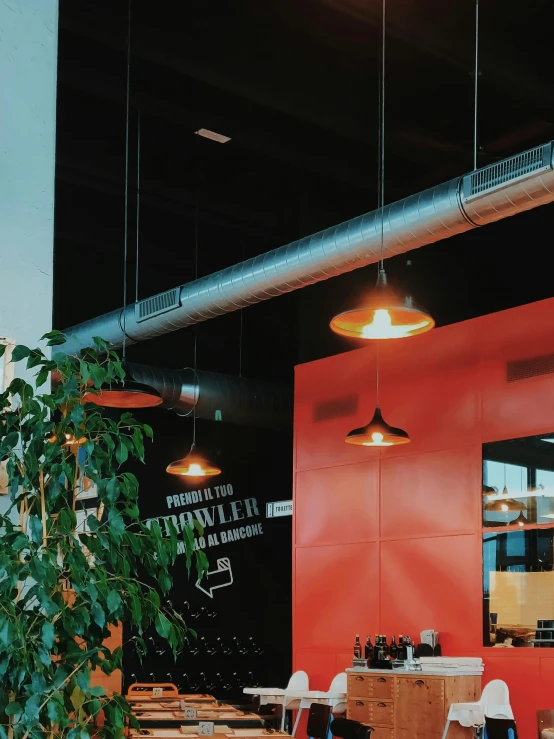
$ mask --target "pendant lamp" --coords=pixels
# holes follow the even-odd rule
[[[521,502],[507,496],[502,496],[502,497],[486,503],[483,509],[488,512],[499,512],[503,513],[512,512],[518,512],[526,510],[526,506]]]
[[[386,57],[385,53],[386,39],[386,0],[382,0],[381,69],[379,91],[379,143],[378,204],[380,227],[381,250],[376,288],[362,305],[336,315],[330,322],[330,327],[333,332],[349,338],[373,340],[396,339],[417,335],[431,330],[436,323],[426,310],[416,304],[411,296],[398,294],[388,286],[384,263],[385,151],[385,86]]]
[[[385,447],[405,444],[411,441],[407,432],[402,429],[391,426],[384,420],[379,406],[377,406],[372,419],[366,426],[354,429],[348,433],[345,439],[346,443],[353,445],[379,447]]]
[[[108,408],[133,409],[155,407],[161,405],[163,400],[157,390],[143,383],[137,382],[130,378],[114,384],[102,386],[99,391],[87,393],[84,397],[84,401]],[[125,186],[124,209],[124,260],[122,330],[123,334],[122,363],[127,375],[129,370],[125,367],[126,345],[127,272],[128,264],[128,216],[129,194],[129,140],[130,118],[131,26],[131,7],[129,3],[128,24],[127,55],[126,119],[125,140]],[[135,288],[135,302],[138,302],[139,250],[140,177],[140,114],[139,112],[137,130],[137,199],[136,222],[136,265]]]
[[[216,465],[209,461],[204,455],[200,454],[196,451],[196,405],[198,401],[198,394],[195,394],[195,402],[192,410],[193,428],[193,438],[189,453],[184,457],[169,464],[165,470],[169,474],[195,478],[199,478],[215,476],[221,474],[222,470]],[[195,217],[195,236],[194,240],[195,256],[195,279],[198,279],[198,260],[199,238],[199,206],[197,198]],[[195,329],[194,336],[194,347],[193,351],[194,365],[193,371],[196,379],[196,383],[198,383],[197,369],[197,335]]]
[[[509,523],[511,525],[516,525],[516,524],[520,527],[522,527],[529,523],[528,519],[523,515],[522,511],[517,518]]]
[[[61,443],[61,447],[69,447],[73,451],[86,442],[87,438],[83,436],[78,438],[73,434],[66,431],[63,435],[63,440]],[[58,438],[56,434],[52,433],[48,438],[49,443],[53,444],[57,442]]]
[[[507,486],[507,481],[506,464],[504,464],[504,485],[501,495],[494,490],[493,494],[485,495],[488,500],[484,507],[484,510],[490,512],[520,512],[526,510],[526,505],[510,496]]]
[[[137,382],[132,379],[125,378],[120,384],[102,386],[99,391],[86,393],[83,400],[103,407],[127,409],[146,408],[155,407],[161,405],[163,401],[162,397],[156,389],[143,383]]]
[[[207,458],[195,451],[195,445],[193,442],[190,452],[183,458],[169,464],[166,469],[168,474],[190,477],[204,477],[215,476],[221,474],[221,469],[207,460]]]
[[[434,320],[425,309],[415,303],[410,296],[401,296],[388,286],[385,269],[381,266],[379,273],[376,287],[362,306],[341,313],[335,316],[330,323],[330,328],[337,334],[352,338],[374,340],[403,338],[420,334],[431,330],[435,324]]]

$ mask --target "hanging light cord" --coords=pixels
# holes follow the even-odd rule
[[[126,319],[127,297],[127,275],[128,253],[128,201],[129,179],[129,133],[130,111],[130,81],[131,59],[131,14],[132,0],[129,0],[128,7],[127,59],[126,101],[126,119],[125,142],[125,185],[124,196],[125,200],[124,209],[124,256],[123,295],[123,332],[122,355],[123,361],[125,361],[126,355]]]
[[[473,139],[474,137],[473,167],[474,171],[477,170],[478,135],[478,98],[479,86],[478,82],[479,74],[479,0],[476,0],[475,5],[475,51],[474,74],[474,124]]]
[[[193,421],[193,437],[191,451],[195,448],[196,440],[196,411],[198,387],[197,364],[197,329],[195,325],[194,332],[194,338],[193,359],[194,373],[196,381],[194,404],[192,411]],[[198,257],[199,235],[199,203],[198,182],[197,184],[197,188],[195,214],[195,230],[194,235],[195,263],[195,280],[198,280]]]
[[[376,406],[379,407],[379,373],[380,351],[380,343],[378,339],[375,343],[376,343]]]
[[[378,183],[378,195],[381,225],[381,249],[380,270],[384,269],[384,187],[385,165],[385,70],[386,48],[386,0],[382,0],[382,27],[380,71],[379,98],[379,160]]]
[[[244,309],[241,307],[240,312],[239,340],[239,377],[242,377],[242,355],[243,333],[243,315]],[[242,254],[242,260],[244,263],[245,257],[245,252],[244,239],[242,242],[241,256]]]
[[[136,213],[136,243],[135,266],[135,303],[138,303],[139,297],[139,228],[140,206],[140,165],[141,143],[141,118],[140,111],[138,111],[137,116],[137,170]]]
[[[378,105],[379,120],[378,129],[378,143],[379,155],[378,178],[378,205],[380,212],[381,240],[381,252],[379,266],[379,274],[383,273],[384,267],[384,185],[385,163],[385,83],[386,79],[385,75],[386,47],[386,0],[382,0],[381,54]],[[376,342],[376,406],[379,407],[379,374],[380,352],[380,343],[378,339]]]

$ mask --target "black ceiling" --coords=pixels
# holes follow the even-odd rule
[[[138,119],[140,114],[140,298],[188,281],[195,275],[194,239],[196,209],[199,216],[199,274],[205,274],[369,210],[376,206],[378,69],[381,7],[377,0],[132,0],[131,61],[130,251],[134,258]],[[127,0],[60,0],[59,74],[56,189],[56,325],[63,327],[122,305]],[[387,41],[386,196],[390,201],[472,169],[474,16],[473,1],[422,0],[389,0]],[[541,1],[488,0],[481,8],[481,87],[479,117],[480,163],[485,164],[554,137],[554,71],[549,52],[554,8]],[[413,253],[409,275],[421,298],[442,324],[554,294],[546,272],[552,206]],[[293,363],[349,347],[328,332],[329,313],[375,275],[365,269],[243,311],[243,371],[268,378],[289,376]],[[236,313],[199,326],[199,366],[231,373],[238,371],[240,317]],[[192,331],[185,330],[134,349],[135,358],[176,366],[191,363]],[[224,146],[193,135],[200,126],[228,135],[232,140]],[[406,256],[390,266],[393,273],[406,276]],[[129,295],[134,299],[134,264],[129,265]],[[519,260],[524,241],[525,270]]]

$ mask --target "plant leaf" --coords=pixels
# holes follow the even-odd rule
[[[17,362],[23,359],[28,357],[30,353],[30,349],[23,345],[17,345],[13,350],[11,360],[13,362]]]
[[[46,649],[51,650],[53,647],[55,639],[55,633],[53,624],[49,621],[45,621],[41,629],[42,641],[43,644]]]
[[[92,617],[95,623],[101,628],[103,628],[106,620],[104,611],[98,602],[92,604],[90,611]]]
[[[126,461],[128,457],[128,451],[127,446],[123,443],[121,441],[116,450],[116,459],[120,465]]]
[[[158,612],[156,616],[155,623],[155,627],[158,634],[164,638],[167,638],[171,630],[171,624],[167,618],[162,612]]]
[[[106,601],[109,612],[111,614],[115,613],[120,607],[122,602],[120,594],[115,590],[111,589],[109,593]]]

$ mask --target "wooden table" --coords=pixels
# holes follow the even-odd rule
[[[375,727],[370,739],[441,739],[451,703],[477,702],[481,694],[481,675],[456,674],[453,670],[439,674],[429,671],[418,672],[383,670],[348,670],[347,718]],[[472,729],[466,729],[452,722],[447,739],[469,739],[473,736]]]
[[[182,704],[182,700],[172,699],[158,699],[158,701],[151,700],[142,702],[132,702],[133,711],[146,710],[181,710]],[[183,702],[187,707],[191,707],[203,711],[237,711],[235,707],[229,704],[215,702],[197,702],[188,700]]]
[[[198,725],[199,721],[207,721],[212,722],[216,725],[225,725],[232,729],[245,728],[256,728],[263,729],[267,723],[258,714],[241,712],[235,709],[214,711],[198,710],[195,718],[185,718],[184,711],[178,710],[146,710],[133,712],[143,728],[154,727],[189,726]]]
[[[234,739],[248,738],[249,739],[267,739],[267,737],[273,737],[277,739],[285,738],[290,739],[290,735],[285,732],[265,729],[233,729],[228,733],[214,733],[215,739],[223,739],[227,737]],[[151,729],[131,730],[129,734],[129,739],[141,739],[144,737],[151,737],[154,739],[187,739],[187,737],[194,739],[200,735],[193,733],[184,734],[177,728],[149,728]]]
[[[162,696],[154,696],[151,690],[145,690],[143,691],[137,691],[126,695],[126,700],[131,703],[151,701],[158,702],[180,701],[183,700],[188,702],[201,703],[215,703],[216,701],[215,696],[208,694],[179,694],[177,695],[169,693]]]

